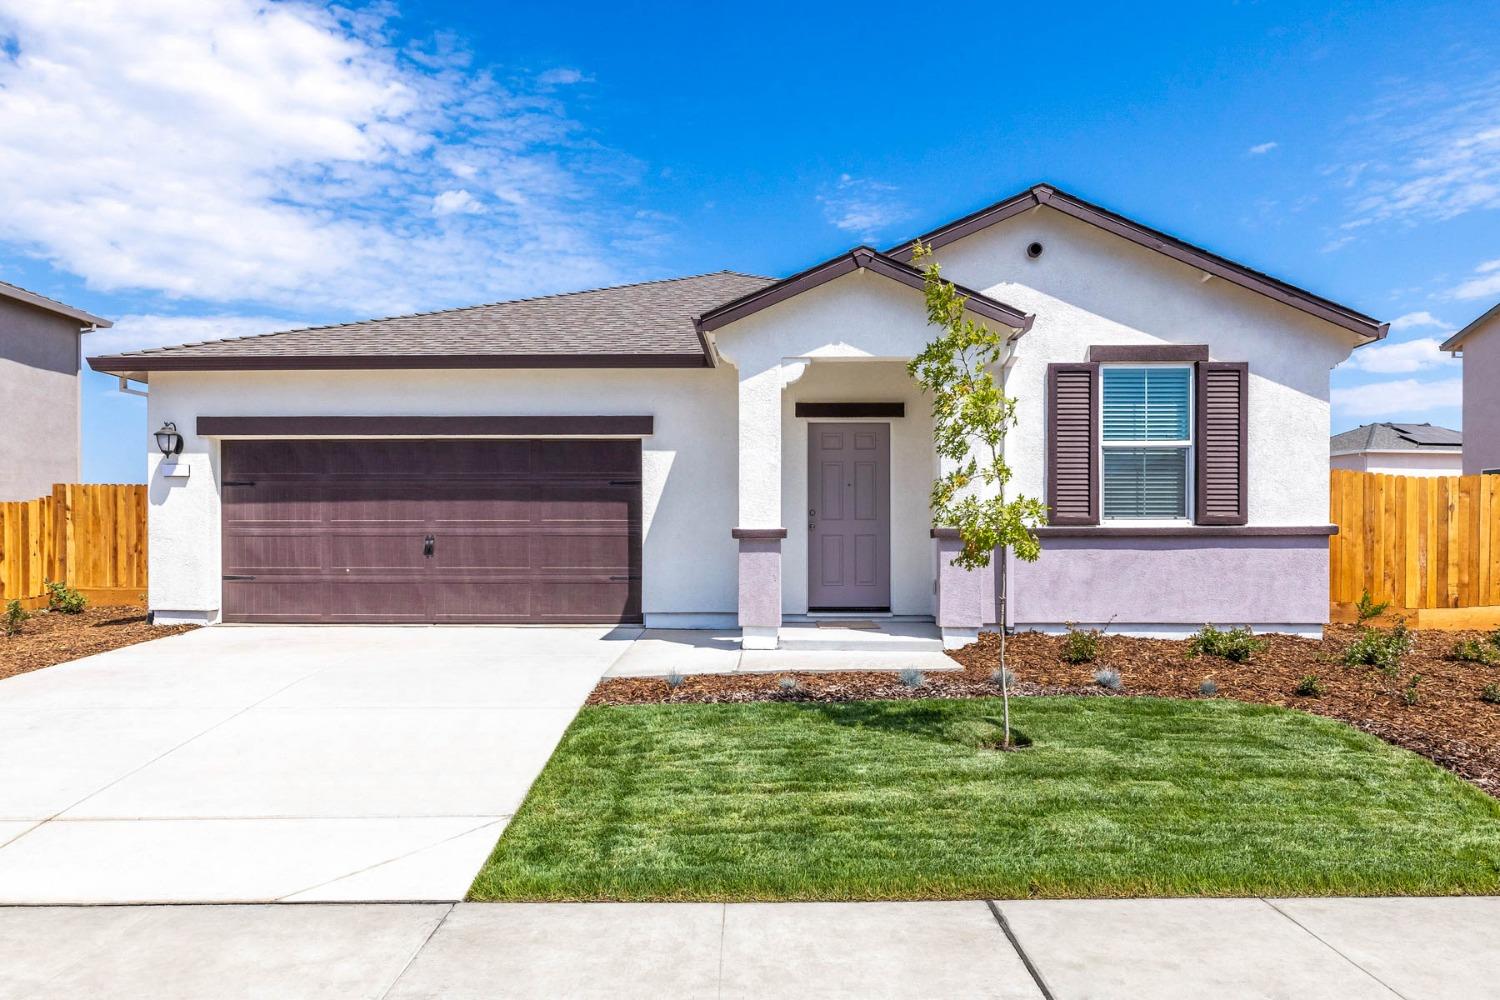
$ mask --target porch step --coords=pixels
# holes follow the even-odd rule
[[[932,622],[877,620],[877,628],[867,628],[862,621],[859,628],[830,627],[813,621],[784,624],[779,631],[779,649],[795,651],[900,652],[943,652],[940,630]]]

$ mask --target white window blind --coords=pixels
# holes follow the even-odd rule
[[[1103,515],[1105,519],[1177,520],[1188,517],[1189,453],[1191,445],[1192,368],[1180,366],[1105,366],[1102,370]]]

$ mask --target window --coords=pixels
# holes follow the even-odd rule
[[[1101,368],[1102,392],[1103,519],[1181,520],[1189,517],[1188,500],[1191,439],[1192,367],[1172,365],[1106,365]]]

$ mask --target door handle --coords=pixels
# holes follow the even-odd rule
[[[425,537],[423,545],[423,553],[424,557],[430,557],[434,554],[435,540],[434,536],[429,534]]]

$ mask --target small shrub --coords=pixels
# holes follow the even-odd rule
[[[1404,623],[1399,623],[1388,632],[1369,628],[1363,629],[1359,637],[1349,646],[1344,655],[1344,664],[1351,666],[1371,666],[1390,674],[1399,674],[1401,659],[1412,649],[1412,639]]]
[[[1476,639],[1464,639],[1457,642],[1450,654],[1450,658],[1457,661],[1477,663],[1489,666],[1493,666],[1500,662],[1500,649],[1490,642],[1483,641]]]
[[[85,609],[87,603],[85,598],[79,590],[69,587],[65,582],[57,581],[47,581],[45,585],[48,592],[48,610],[71,614],[79,614]]]
[[[778,678],[777,683],[779,689],[783,692],[789,694],[796,692],[799,688],[799,683],[796,677],[792,677],[785,676]]]
[[[1492,683],[1485,686],[1481,693],[1480,698],[1487,703],[1500,704],[1500,684],[1494,684]]]
[[[926,681],[925,676],[922,672],[914,668],[905,668],[899,672],[899,678],[902,684],[911,689],[915,689],[921,687]]]
[[[1356,606],[1358,622],[1362,624],[1383,614],[1389,608],[1389,602],[1374,602],[1368,590],[1364,590]]]
[[[1120,691],[1123,685],[1120,672],[1110,669],[1101,669],[1094,672],[1094,680],[1097,685],[1112,691]]]
[[[1422,677],[1420,673],[1412,675],[1401,694],[1401,699],[1404,704],[1408,706],[1416,706],[1420,701],[1420,695],[1418,689],[1418,685]]]
[[[1323,688],[1316,674],[1307,674],[1300,680],[1294,690],[1296,696],[1317,698],[1322,696],[1324,692]]]
[[[21,632],[23,623],[30,618],[30,614],[23,609],[18,599],[12,599],[6,603],[4,617],[5,636],[15,636]]]
[[[1216,682],[1212,679],[1205,679],[1200,683],[1199,690],[1199,694],[1203,696],[1210,697],[1215,696],[1218,690]]]
[[[1189,645],[1189,656],[1205,654],[1221,657],[1237,663],[1248,663],[1255,653],[1263,651],[1269,644],[1264,640],[1256,639],[1249,626],[1221,630],[1210,624],[1206,624],[1192,639]]]
[[[664,679],[669,689],[676,690],[684,683],[685,677],[674,669],[666,674]]]
[[[999,668],[992,672],[989,678],[989,682],[996,687],[1010,688],[1015,682],[1015,674],[1007,668]]]
[[[1067,633],[1063,643],[1061,655],[1066,662],[1073,664],[1091,663],[1096,659],[1102,632],[1098,630],[1083,630],[1076,628],[1075,623],[1066,623]]]

